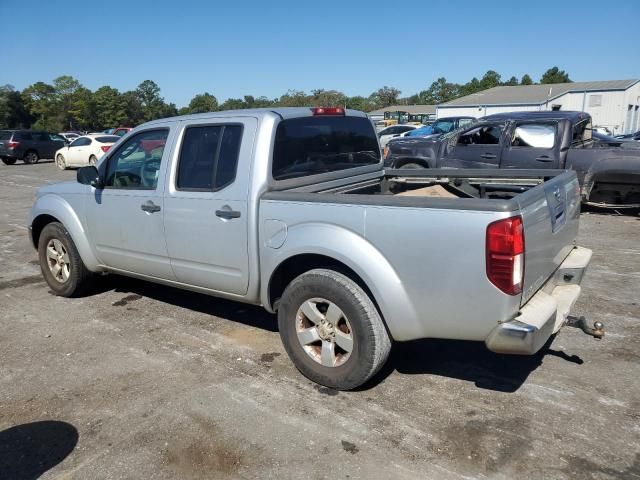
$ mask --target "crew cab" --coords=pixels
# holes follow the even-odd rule
[[[627,208],[640,208],[640,150],[594,140],[592,136],[591,117],[585,112],[544,111],[540,112],[516,112],[492,115],[482,118],[479,122],[436,139],[430,138],[403,138],[390,141],[385,152],[385,166],[392,168],[510,168],[522,169],[551,168],[572,169],[576,171],[581,187],[582,200],[588,204],[604,207]]]
[[[392,342],[431,337],[480,341],[495,352],[534,355],[568,320],[592,252],[576,245],[580,207],[578,184],[575,171],[407,170],[385,171],[374,126],[364,113],[338,108],[242,109],[157,120],[139,126],[116,143],[95,165],[79,169],[76,180],[40,187],[30,217],[30,233],[46,281],[55,294],[68,297],[86,292],[93,274],[110,272],[257,305],[277,314],[281,339],[293,363],[308,378],[335,389],[352,389],[369,380],[387,360]]]

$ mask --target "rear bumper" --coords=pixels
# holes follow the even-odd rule
[[[592,252],[588,249],[580,247],[575,247],[542,289],[535,294],[520,310],[519,314],[512,320],[501,323],[495,327],[485,341],[487,348],[492,351],[499,353],[527,355],[535,354],[547,341],[551,335],[559,330],[566,322],[566,318],[581,292],[580,285],[591,258]]]

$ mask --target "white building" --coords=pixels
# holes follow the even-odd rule
[[[640,130],[640,79],[621,80],[514,86],[498,86],[444,103],[437,106],[437,117],[468,116],[480,117],[497,113],[517,111],[564,110],[585,111],[592,116],[594,126],[605,127],[613,133],[630,133]]]

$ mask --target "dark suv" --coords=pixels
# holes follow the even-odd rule
[[[65,145],[65,139],[56,134],[51,134],[43,131],[21,130],[0,130],[0,157],[3,163],[10,165],[14,164],[19,159],[28,164],[37,163],[40,158],[54,158],[56,151]]]

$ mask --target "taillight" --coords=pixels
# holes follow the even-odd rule
[[[498,288],[506,294],[513,295],[521,294],[524,275],[524,255],[525,249],[523,225],[521,215],[492,222],[487,228],[486,241],[486,269],[489,280]]]
[[[21,144],[18,142],[14,141],[10,141],[7,143],[7,147],[10,149],[14,149],[16,148]]]
[[[110,148],[110,146],[102,146],[100,147],[103,152],[107,152]]]
[[[313,107],[312,109],[313,115],[317,116],[328,115],[345,115],[345,110],[341,107]]]
[[[389,155],[389,147],[387,144],[384,148],[383,153],[383,158],[386,159]]]

